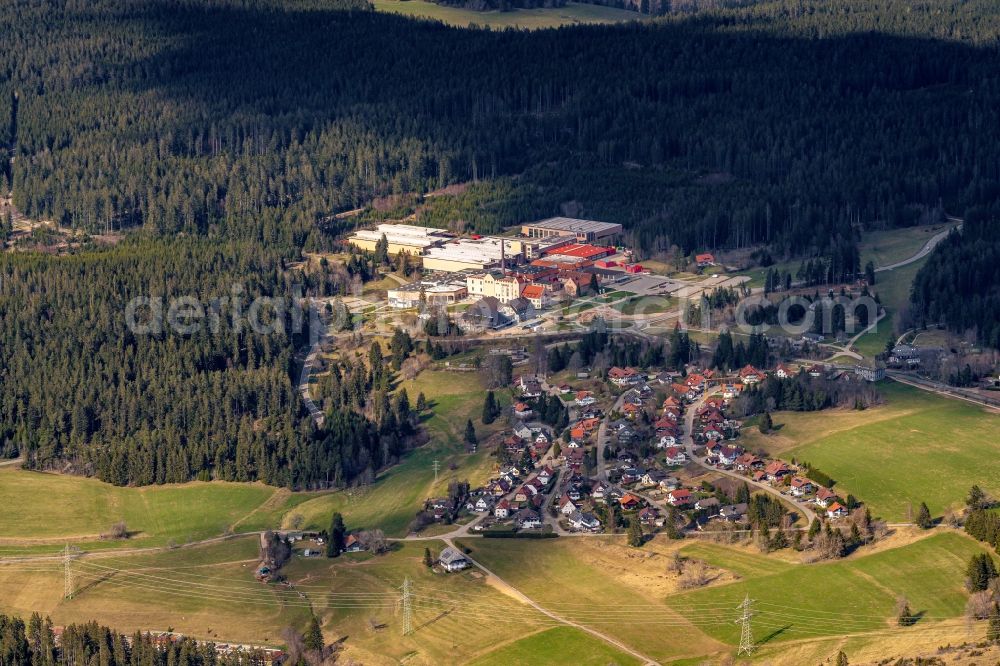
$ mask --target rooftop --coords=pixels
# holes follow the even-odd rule
[[[553,217],[546,219],[524,225],[524,226],[577,233],[610,232],[622,229],[620,224],[564,217]]]

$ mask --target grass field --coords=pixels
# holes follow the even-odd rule
[[[595,23],[610,23],[641,20],[646,18],[636,12],[599,5],[571,2],[562,7],[523,9],[504,12],[496,11],[479,11],[456,7],[450,7],[423,0],[374,0],[375,8],[379,11],[390,12],[412,17],[438,20],[450,25],[461,27],[475,26],[498,29],[511,27],[533,29],[551,28],[565,25]]]
[[[810,462],[834,478],[841,493],[851,493],[869,504],[875,514],[893,521],[907,520],[910,504],[915,508],[924,500],[935,515],[961,504],[970,486],[976,482],[993,494],[1000,492],[1000,444],[994,436],[1000,417],[967,403],[944,398],[900,384],[886,382],[879,385],[886,399],[886,405],[864,411],[838,410],[810,413],[774,413],[774,422],[782,426],[775,435],[764,436],[748,428],[745,441],[751,449],[762,448],[787,459]]]
[[[405,387],[412,403],[422,391],[433,406],[433,415],[425,423],[431,442],[407,455],[402,462],[383,473],[370,488],[360,491],[338,492],[318,497],[299,506],[286,516],[286,526],[293,514],[302,515],[306,528],[326,528],[332,511],[341,511],[350,528],[380,527],[390,536],[403,536],[424,499],[446,492],[448,483],[454,480],[468,480],[475,485],[484,482],[493,470],[493,460],[483,448],[473,455],[465,453],[463,436],[467,419],[473,419],[480,441],[503,427],[503,419],[499,419],[489,426],[483,426],[480,419],[485,393],[477,373],[462,373],[443,371],[424,371],[414,380],[403,382],[400,386]],[[439,481],[434,484],[433,460],[440,462]],[[501,391],[496,394],[502,405],[509,404],[509,397]]]
[[[636,658],[615,648],[609,644],[575,628],[563,626],[551,628],[527,636],[495,650],[484,656],[470,662],[470,666],[536,666],[540,664],[559,664],[579,666],[606,666],[610,665],[623,666],[640,663]]]
[[[871,358],[885,350],[887,340],[895,341],[896,317],[908,302],[912,283],[918,271],[925,263],[927,259],[922,259],[914,263],[894,270],[878,273],[873,291],[878,295],[887,315],[878,325],[875,330],[860,337],[855,345],[856,350],[867,358]]]
[[[682,615],[673,613],[663,602],[666,596],[676,592],[676,585],[665,569],[673,553],[679,546],[666,540],[656,540],[639,550],[626,547],[621,537],[543,540],[463,540],[462,544],[472,549],[472,556],[509,583],[546,607],[569,619],[610,634],[649,657],[662,662],[716,653],[727,648],[701,632]],[[654,619],[662,619],[663,627],[640,621],[643,612],[629,610],[640,605],[651,605],[657,609]]]
[[[296,504],[311,499],[314,494],[298,494],[258,484],[240,484],[219,482],[133,488],[116,487],[91,478],[27,471],[9,467],[0,469],[0,501],[5,508],[5,518],[0,523],[0,538],[6,547],[59,544],[71,539],[87,549],[118,547],[145,547],[187,542],[221,535],[229,531],[247,531],[277,526],[283,513]],[[124,541],[98,541],[100,535],[109,531],[113,524],[124,520],[132,538]]]
[[[933,235],[945,229],[949,225],[943,224],[937,224],[883,231],[873,231],[864,233],[858,248],[861,256],[861,264],[863,268],[870,260],[877,267],[890,265],[904,260],[916,254]]]
[[[661,314],[667,312],[677,305],[672,303],[670,299],[665,297],[651,296],[634,298],[617,304],[613,307],[623,314],[628,315],[641,314],[639,315]]]
[[[733,584],[701,589],[667,598],[669,605],[687,617],[704,618],[698,625],[705,633],[728,644],[739,643],[739,626],[732,622],[716,622],[706,608],[734,608],[748,595],[755,600],[755,638],[766,650],[758,657],[766,662],[769,655],[783,654],[782,642],[829,636],[880,631],[920,633],[931,631],[942,622],[952,624],[962,614],[967,596],[963,588],[964,570],[971,555],[982,550],[981,545],[960,533],[944,532],[898,547],[860,557],[832,562],[794,566],[775,573],[766,573],[763,555],[760,570]],[[903,630],[896,626],[894,608],[898,595],[905,595],[913,612],[920,617],[915,627]],[[729,558],[729,548],[704,544],[699,549],[719,549],[717,558],[724,561]]]
[[[59,625],[96,619],[124,631],[171,629],[197,638],[281,645],[284,627],[304,628],[313,612],[320,619],[327,642],[344,639],[345,658],[355,663],[376,664],[398,663],[433,664],[464,662],[484,654],[522,634],[522,626],[553,625],[536,611],[495,589],[477,572],[446,575],[429,571],[421,562],[426,545],[436,555],[444,545],[438,542],[402,544],[384,556],[344,555],[335,559],[294,557],[282,570],[290,585],[265,585],[253,579],[258,552],[256,538],[250,537],[204,546],[133,556],[89,558],[73,562],[75,596],[63,600],[63,572],[61,562],[0,566],[0,610],[26,616],[37,610],[50,616]],[[402,637],[402,616],[397,605],[403,579],[411,579],[415,632]],[[491,613],[498,615],[489,622],[481,621]]]

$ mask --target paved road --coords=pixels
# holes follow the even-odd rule
[[[610,644],[624,651],[640,660],[646,665],[656,665],[660,663],[642,654],[615,638],[597,630],[564,617],[545,608],[472,557],[466,553],[467,558],[478,568],[497,584],[507,589],[512,595],[541,613],[558,622],[585,632]],[[453,542],[449,539],[444,539],[446,544],[457,549]]]
[[[688,406],[685,416],[685,430],[683,438],[687,454],[691,460],[707,470],[745,482],[751,487],[767,492],[785,503],[790,503],[805,516],[808,525],[817,519],[815,512],[803,504],[781,494],[777,489],[766,483],[758,483],[745,476],[709,465],[705,460],[695,456],[694,451],[695,446],[693,434],[694,417],[698,407],[702,405],[709,395],[709,391],[706,390],[705,394],[694,403]]]
[[[931,237],[917,253],[902,261],[886,266],[876,267],[874,272],[881,272],[893,270],[913,263],[929,255],[936,245],[942,241],[954,229],[961,229],[963,225],[963,221],[959,218],[949,217],[948,221],[956,224],[947,228]]]
[[[895,370],[887,370],[887,375],[894,380],[907,385],[948,398],[961,400],[983,406],[995,412],[1000,412],[1000,400],[995,400],[982,396],[971,390],[951,386],[944,383],[934,381],[906,372]]]

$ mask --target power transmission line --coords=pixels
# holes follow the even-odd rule
[[[409,635],[413,630],[412,624],[413,614],[412,603],[411,582],[409,577],[405,577],[402,592],[403,625],[402,632],[404,636]]]
[[[735,622],[742,625],[741,638],[737,656],[745,654],[750,657],[756,647],[753,641],[751,621],[754,614],[752,608],[754,601],[750,599],[749,594],[747,594],[744,600],[736,609],[742,611],[741,616]]]
[[[438,481],[438,476],[440,465],[439,460],[435,459],[432,464],[433,464],[434,475],[434,479],[435,485]]]

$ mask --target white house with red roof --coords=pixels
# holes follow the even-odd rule
[[[765,374],[749,364],[739,371],[739,379],[746,385],[751,385],[759,383],[765,379]]]
[[[683,506],[689,504],[692,500],[691,492],[686,489],[682,488],[668,492],[667,497],[667,502],[672,506]]]

